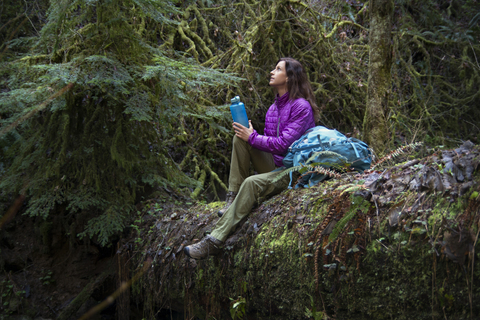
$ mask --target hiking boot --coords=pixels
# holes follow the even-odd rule
[[[237,192],[229,191],[226,196],[226,203],[224,207],[217,212],[217,215],[220,217],[224,216],[223,215],[233,202],[235,199],[237,195]]]
[[[187,246],[184,249],[185,254],[191,258],[196,259],[203,259],[211,255],[215,255],[219,253],[223,244],[223,242],[209,235],[204,237],[201,241],[195,244]]]

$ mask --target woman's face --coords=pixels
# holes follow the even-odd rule
[[[270,72],[271,75],[269,85],[272,86],[277,87],[278,90],[279,88],[280,87],[284,87],[286,88],[287,79],[288,79],[286,71],[285,61],[281,61],[276,65],[275,69]]]

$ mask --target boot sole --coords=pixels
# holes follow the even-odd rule
[[[201,258],[196,258],[191,256],[189,252],[189,248],[187,247],[186,246],[183,250],[186,255],[190,258],[196,260],[203,260],[209,257],[210,255],[205,256],[207,257]]]

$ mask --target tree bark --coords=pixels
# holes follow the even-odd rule
[[[370,0],[370,18],[369,51],[368,88],[366,109],[363,126],[364,136],[364,140],[380,155],[385,152],[387,141],[389,136],[386,118],[386,111],[388,107],[388,97],[391,87],[391,73],[392,55],[391,34],[394,4],[394,0]]]

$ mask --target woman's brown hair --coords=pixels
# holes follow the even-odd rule
[[[289,93],[289,99],[294,100],[294,99],[303,98],[309,102],[311,106],[314,115],[315,121],[318,121],[320,117],[320,113],[315,101],[315,97],[310,83],[302,64],[293,58],[286,57],[284,58],[280,58],[278,62],[283,61],[285,62],[286,73],[288,78],[287,83],[287,89]]]

